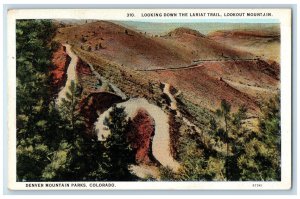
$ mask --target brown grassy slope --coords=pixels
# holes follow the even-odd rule
[[[276,27],[271,29],[262,30],[245,30],[217,31],[212,33],[208,35],[209,38],[225,45],[229,45],[233,47],[238,50],[249,52],[253,54],[261,57],[265,59],[275,61],[279,63],[280,61],[280,32]]]
[[[155,75],[162,81],[168,82],[177,89],[181,90],[186,97],[192,102],[196,104],[209,109],[210,110],[214,110],[220,106],[220,100],[225,99],[231,103],[233,107],[233,110],[237,110],[238,107],[242,105],[246,105],[251,113],[256,115],[259,111],[258,102],[265,98],[271,97],[279,87],[278,76],[279,78],[278,65],[272,66],[261,60],[256,61],[234,61],[212,62],[204,62],[200,67],[182,70],[168,71],[147,72],[148,74]]]
[[[230,61],[218,63],[205,63],[203,69],[205,73],[213,77],[217,78],[221,78],[227,83],[234,88],[242,92],[247,94],[252,97],[257,101],[259,101],[270,98],[272,96],[277,92],[280,86],[279,80],[280,76],[279,69],[279,65],[275,63],[270,64],[265,61],[261,60],[255,60],[251,61]]]
[[[229,80],[244,84],[261,87],[268,88],[276,89],[278,86],[278,81],[280,77],[279,70],[279,64],[270,64],[265,61],[261,60],[243,61],[239,60],[237,61],[233,61],[211,62],[204,62],[200,68],[203,71],[210,76],[218,78],[222,78],[224,80]]]
[[[261,60],[247,61],[238,61],[204,62],[201,67],[185,70],[153,72],[141,72],[135,71],[135,69],[176,67],[185,66],[191,63],[196,59],[222,59],[224,56],[234,58],[250,58],[254,56],[250,53],[244,52],[218,43],[196,31],[184,28],[180,28],[173,31],[163,37],[158,37],[150,38],[142,34],[129,30],[125,31],[126,29],[120,26],[109,22],[100,21],[77,26],[63,28],[59,29],[56,39],[62,43],[69,42],[73,47],[74,52],[85,61],[93,64],[96,70],[103,76],[116,85],[130,97],[144,97],[157,104],[161,104],[161,91],[158,86],[160,82],[166,82],[171,84],[182,92],[190,101],[199,106],[214,110],[218,108],[221,100],[225,99],[232,103],[234,109],[236,110],[238,106],[245,104],[254,112],[258,112],[258,106],[256,101],[263,97],[270,97],[279,85],[279,68],[278,64],[270,64]],[[95,50],[95,45],[101,43],[101,49]],[[263,96],[257,98],[259,92],[265,92]],[[90,50],[86,47],[92,46]]]
[[[180,52],[182,56],[190,61],[202,59],[224,59],[225,57],[230,58],[253,58],[252,54],[237,50],[227,45],[222,44],[210,39],[197,31],[186,28],[178,28],[166,35],[166,36],[158,38],[157,39],[159,42],[169,47],[169,49],[178,52]]]
[[[118,64],[123,64],[135,68],[164,67],[176,65],[184,65],[189,64],[179,57],[179,53],[170,51],[164,46],[152,39],[147,37],[144,35],[127,29],[123,27],[107,21],[100,21],[82,25],[63,28],[59,28],[59,33],[56,38],[59,41],[67,41],[76,47],[82,47],[86,49],[90,46],[91,48],[91,53],[95,56],[103,56],[107,61],[112,61]],[[99,50],[95,50],[96,44],[101,44],[101,48]],[[127,33],[124,31],[127,30]]]
[[[182,91],[184,96],[189,100],[197,105],[199,105],[213,111],[220,107],[220,100],[225,99],[233,105],[233,109],[237,110],[238,106],[246,104],[252,113],[259,111],[254,99],[228,85],[227,83],[216,78],[214,78],[208,75],[201,69],[197,68],[198,69],[189,69],[178,72],[179,71],[168,71],[156,72],[160,79],[173,85],[178,89]]]
[[[159,86],[160,86],[158,79],[150,75],[144,76],[144,73],[134,70],[130,68],[118,65],[112,62],[107,61],[101,57],[94,57],[91,53],[86,51],[79,48],[73,48],[74,51],[84,62],[93,64],[94,67],[100,75],[107,79],[109,82],[114,84],[120,89],[129,97],[143,97],[147,99],[152,103],[157,104],[161,103],[162,97],[161,99],[162,92]]]
[[[109,61],[115,62],[116,64],[123,65],[137,69],[161,68],[187,66],[192,63],[193,60],[212,58],[216,59],[221,58],[224,56],[233,57],[251,57],[251,54],[241,52],[220,44],[206,37],[197,31],[185,28],[179,28],[171,32],[167,36],[161,37],[149,37],[144,34],[136,32],[110,22],[104,21],[98,21],[81,25],[63,28],[60,28],[56,38],[60,42],[68,42],[76,47],[81,47],[88,51],[90,47],[90,52],[95,56],[100,56]],[[96,45],[100,45],[100,48],[96,49]]]

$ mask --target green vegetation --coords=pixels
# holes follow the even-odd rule
[[[190,116],[196,125],[202,129],[207,130],[208,132],[209,128],[208,127],[211,119],[214,117],[213,113],[193,103],[185,98],[183,94],[181,94],[176,97],[178,107],[183,114],[184,112],[186,116]]]
[[[50,43],[55,32],[55,28],[50,20],[17,20],[17,117],[17,181],[66,181],[97,180],[131,180],[127,166],[133,159],[128,155],[130,152],[129,144],[123,140],[124,136],[121,131],[127,124],[123,122],[125,116],[123,110],[115,110],[118,112],[113,112],[113,124],[109,125],[111,129],[112,133],[107,143],[99,142],[96,136],[87,134],[85,124],[79,108],[79,101],[81,97],[81,90],[79,86],[72,82],[68,89],[66,97],[58,108],[55,102],[56,95],[51,92],[50,76],[50,72],[53,67],[50,62],[51,58],[52,50],[57,49],[57,43]],[[123,156],[120,155],[123,150]]]
[[[55,132],[51,131],[57,127],[56,119],[52,117],[58,113],[52,109],[51,102],[49,85],[49,72],[51,52],[47,45],[53,35],[54,28],[49,20],[17,20],[16,35],[17,44],[16,46],[17,58],[16,62],[17,66],[17,148],[17,176],[19,181],[34,180],[40,180],[43,170],[50,161],[48,156],[51,149],[49,140],[45,141],[43,137],[52,137]]]
[[[236,113],[231,113],[231,106],[227,101],[222,100],[220,109],[216,110],[216,115],[223,118],[223,122],[216,122],[215,117],[211,118],[208,133],[211,135],[210,140],[206,140],[200,135],[192,129],[183,124],[179,131],[181,136],[177,148],[181,149],[177,151],[182,167],[178,173],[172,173],[172,170],[161,169],[161,179],[166,180],[188,180],[192,181],[213,180],[222,181],[226,180],[231,181],[247,181],[251,180],[258,181],[275,181],[280,180],[280,119],[279,96],[272,99],[262,107],[262,116],[259,120],[259,131],[255,132],[245,127],[244,123],[247,118],[246,116],[247,110],[243,105]]]
[[[114,181],[117,180],[121,181],[132,180],[133,177],[128,170],[128,165],[133,164],[135,160],[135,156],[128,140],[127,132],[128,130],[128,123],[126,119],[126,114],[123,107],[119,108],[115,106],[113,106],[108,118],[105,118],[104,124],[108,126],[110,130],[110,134],[104,144],[105,150],[104,154],[108,159],[106,164],[108,171],[109,179]]]
[[[245,154],[241,156],[238,160],[238,164],[240,169],[243,174],[243,179],[264,180],[281,180],[281,163],[280,159],[281,155],[280,153],[281,149],[281,139],[280,116],[280,98],[278,94],[275,98],[271,99],[262,107],[263,115],[259,122],[260,132],[257,136],[253,138],[248,142],[246,144],[244,148]]]

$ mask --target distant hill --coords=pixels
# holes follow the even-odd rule
[[[189,60],[213,59],[236,58],[254,58],[250,53],[246,53],[243,51],[239,51],[234,49],[229,46],[215,41],[197,31],[186,28],[178,28],[169,33],[165,36],[157,39],[162,44],[169,47],[169,49],[173,51],[180,52],[182,57]]]
[[[214,40],[224,44],[229,45],[239,50],[246,51],[266,59],[278,62],[280,62],[280,31],[278,27],[256,30],[247,29],[243,30],[235,30],[217,31],[209,34],[208,37]]]
[[[110,22],[102,21],[88,23],[59,29],[60,33],[57,37],[59,40],[68,41],[74,45],[79,46],[86,49],[91,48],[91,52],[96,56],[101,56],[106,59],[121,65],[121,64],[138,69],[175,67],[181,67],[191,64],[193,60],[208,58],[222,58],[222,56],[237,57],[241,57],[250,56],[250,54],[239,52],[211,40],[197,31],[185,28],[180,28],[170,32],[167,36],[161,37],[150,37],[142,33],[139,33]],[[95,50],[97,44],[102,46],[97,50]]]

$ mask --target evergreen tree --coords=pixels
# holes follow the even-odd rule
[[[281,179],[281,169],[280,156],[281,147],[280,142],[281,138],[280,117],[280,99],[278,94],[276,97],[269,100],[262,108],[262,116],[259,120],[259,132],[251,136],[249,140],[245,143],[244,148],[244,153],[239,157],[238,162],[241,172],[241,176],[242,180],[249,180],[272,181]]]
[[[123,107],[112,106],[112,110],[109,114],[109,117],[105,118],[104,124],[108,126],[110,130],[110,134],[106,140],[104,144],[105,148],[105,155],[108,159],[107,165],[108,175],[108,179],[114,181],[119,180],[117,181],[131,180],[135,178],[129,173],[128,167],[129,165],[134,163],[134,154],[128,139],[127,132],[128,123],[126,119],[126,114]]]
[[[212,179],[211,175],[207,173],[206,169],[207,165],[203,151],[199,149],[198,144],[189,136],[187,136],[183,139],[181,139],[181,153],[180,158],[182,165],[180,169],[180,174],[177,178],[180,180],[201,181],[208,179]]]
[[[50,20],[17,20],[16,27],[16,49],[17,55],[16,59],[17,77],[17,97],[16,101],[17,105],[17,175],[17,181],[37,181],[41,180],[41,174],[43,169],[49,162],[48,155],[49,157],[50,150],[44,138],[51,128],[57,125],[54,121],[51,120],[49,107],[48,105],[51,100],[50,96],[49,81],[49,73],[51,54],[51,50],[47,45],[54,35],[55,29]]]
[[[249,132],[249,130],[247,129],[242,125],[244,121],[247,117],[246,115],[247,109],[245,106],[241,106],[236,113],[232,113],[230,117],[229,124],[228,133],[228,143],[231,147],[231,153],[227,158],[227,163],[228,180],[235,181],[241,180],[240,179],[240,169],[239,169],[237,160],[243,151],[244,146],[246,142],[246,140],[245,139]]]
[[[72,81],[66,94],[66,98],[62,98],[62,103],[59,108],[61,119],[64,123],[64,132],[61,132],[59,144],[51,157],[51,161],[44,169],[42,177],[47,180],[57,181],[58,180],[69,180],[73,181],[90,180],[103,180],[106,176],[106,172],[103,166],[104,161],[103,156],[103,147],[99,141],[97,141],[97,136],[87,136],[85,130],[83,118],[80,113],[79,105],[80,97],[80,88]]]
[[[230,179],[229,178],[229,166],[228,162],[229,158],[229,137],[228,132],[230,116],[231,105],[224,99],[221,102],[221,109],[218,109],[217,111],[217,115],[224,118],[225,127],[225,131],[226,147],[226,180]]]
[[[81,93],[80,92],[80,88],[76,85],[74,81],[71,81],[71,83],[66,94],[66,98],[62,98],[62,103],[59,107],[59,111],[61,114],[63,119],[67,122],[66,125],[69,129],[75,133],[75,132],[79,130],[83,131],[84,125],[84,121],[83,123],[84,118],[81,116],[79,106],[78,108]]]
[[[54,103],[55,94],[51,93],[50,76],[51,65],[50,60],[54,44],[49,46],[49,44],[55,32],[55,28],[50,20],[18,20],[16,28],[17,50],[17,129],[17,181],[74,180],[99,180],[104,179],[105,172],[103,168],[103,146],[97,141],[96,136],[86,136],[81,116],[78,109],[79,93],[77,87],[73,82],[70,87],[66,98],[63,102],[63,106],[58,110]]]
[[[266,144],[270,146],[270,147],[274,147],[276,150],[280,151],[281,147],[281,135],[280,114],[280,99],[279,95],[274,96],[276,97],[270,99],[262,108],[263,113],[263,117],[261,118],[259,123],[260,131],[263,132],[262,135],[262,139],[264,139]]]

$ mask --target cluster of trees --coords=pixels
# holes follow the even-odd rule
[[[81,93],[78,85],[72,82],[69,88],[65,98],[59,108],[55,103],[56,97],[51,88],[50,72],[53,66],[51,64],[51,56],[54,45],[50,43],[56,29],[50,20],[18,20],[16,28],[17,50],[17,152],[17,181],[64,181],[97,180],[129,180],[133,178],[128,170],[128,165],[132,162],[131,149],[125,135],[124,130],[127,125],[124,109],[115,107],[106,121],[111,130],[111,134],[105,143],[98,141],[96,136],[87,136],[84,123],[78,107]]]
[[[161,168],[162,180],[195,180],[239,181],[279,181],[281,178],[281,157],[280,153],[281,149],[280,140],[281,140],[280,121],[280,99],[278,95],[272,99],[262,106],[262,116],[259,120],[259,129],[257,132],[247,128],[243,125],[246,119],[247,108],[241,106],[236,113],[231,113],[231,106],[226,100],[222,100],[220,109],[217,110],[216,114],[219,118],[221,122],[216,122],[215,118],[211,119],[209,133],[211,137],[210,143],[214,143],[214,145],[221,146],[221,150],[215,150],[198,134],[191,129],[187,129],[179,140],[179,149],[178,154],[182,167],[178,173],[173,173],[169,168]]]
[[[95,50],[103,49],[103,47],[101,43],[95,45]]]
[[[81,47],[79,47],[83,50],[86,50],[90,52],[91,50],[92,52],[92,46],[91,45],[85,46],[81,45]],[[101,49],[105,49],[104,48],[100,42],[99,44],[97,44],[95,45],[95,49],[94,50],[96,51]]]

